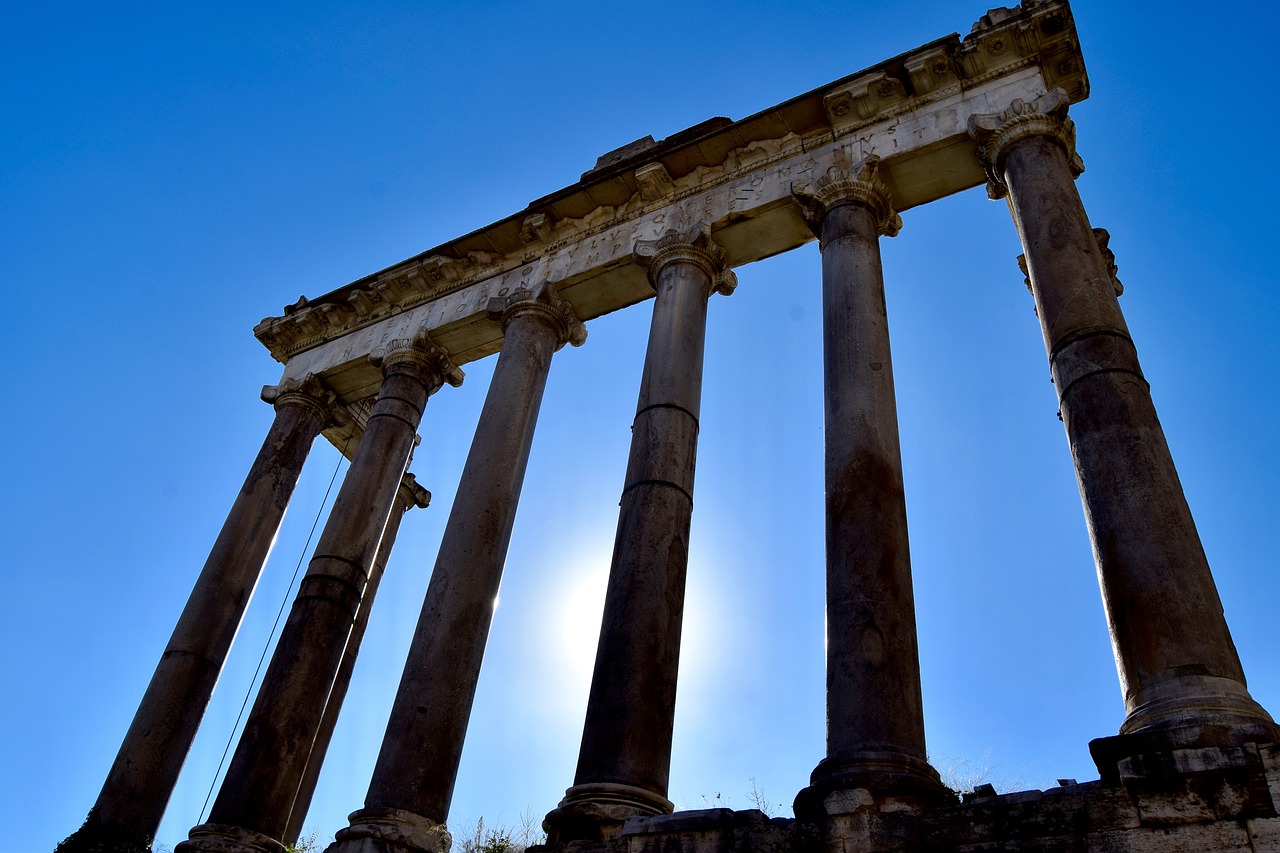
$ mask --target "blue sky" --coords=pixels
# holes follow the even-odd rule
[[[0,438],[8,451],[3,527],[10,563],[0,710],[0,850],[46,850],[77,826],[93,800],[173,623],[272,417],[257,392],[280,372],[249,330],[301,294],[314,296],[506,215],[575,180],[600,154],[646,134],[661,138],[714,115],[743,116],[971,24],[987,8],[968,4],[629,4],[319,4],[51,4],[11,8],[0,54],[0,265],[11,319],[0,343],[9,387]],[[904,214],[903,233],[883,246],[900,415],[929,748],[938,766],[991,763],[995,780],[1017,789],[1094,776],[1086,741],[1116,732],[1123,709],[1070,461],[1007,209],[977,189]],[[1161,3],[1159,14],[1130,5],[1081,0],[1073,4],[1094,95],[1072,109],[1087,170],[1077,183],[1093,223],[1111,230],[1128,317],[1256,699],[1280,713],[1280,663],[1275,621],[1280,399],[1277,336],[1275,113],[1256,90],[1273,75],[1275,7],[1248,2],[1220,15],[1199,4]],[[751,778],[784,813],[823,752],[820,259],[813,245],[740,269],[737,293],[712,300],[671,798],[684,808],[720,801],[745,808]],[[542,817],[571,783],[650,312],[641,306],[592,321],[586,346],[558,354],[552,370],[452,810],[456,825]],[[330,836],[361,803],[445,519],[493,367],[473,362],[463,387],[443,389],[429,404],[413,469],[436,502],[406,517],[308,825]],[[172,847],[196,822],[251,676],[338,458],[317,443],[157,840]]]

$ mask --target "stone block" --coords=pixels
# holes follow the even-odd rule
[[[875,807],[875,801],[870,792],[862,787],[848,790],[841,790],[833,792],[824,799],[823,806],[827,814],[832,816],[841,815],[849,815],[867,811]]]
[[[1037,802],[1043,798],[1043,792],[1039,790],[1029,790],[1027,791],[1011,793],[1002,798],[1004,803],[1010,805],[1018,805]]]
[[[1263,853],[1263,851],[1280,851],[1280,817],[1250,820],[1246,826],[1247,832],[1255,853]]]
[[[1135,796],[1142,826],[1166,827],[1190,824],[1212,822],[1216,816],[1214,806],[1188,787],[1181,787],[1170,790],[1143,790]]]
[[[1090,836],[1087,848],[1091,853],[1188,853],[1203,853],[1207,851],[1221,851],[1225,853],[1255,853],[1256,848],[1252,846],[1245,828],[1235,823],[1216,823],[1212,824],[1166,828],[1132,830],[1121,833],[1104,833],[1097,838]]]
[[[1099,784],[1098,788],[1087,790],[1083,796],[1081,827],[1081,831],[1103,831],[1119,829],[1137,828],[1141,824],[1139,811],[1125,790],[1119,787],[1104,787]]]
[[[625,821],[621,834],[627,836],[684,832],[698,832],[733,827],[735,811],[727,808],[709,809],[680,811],[670,814],[629,818]]]
[[[1263,764],[1265,776],[1274,811],[1280,814],[1280,743],[1277,743],[1259,747],[1259,753]]]
[[[544,853],[548,850],[555,850],[559,853],[622,853],[627,850],[626,844],[621,844],[618,839],[602,840],[587,840],[573,841],[560,848],[552,847],[531,848],[527,853]]]

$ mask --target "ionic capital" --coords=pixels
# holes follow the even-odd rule
[[[400,339],[391,341],[383,347],[369,356],[370,362],[381,370],[385,378],[394,373],[406,373],[418,379],[434,391],[446,382],[455,387],[461,385],[465,374],[451,360],[447,351],[436,344],[424,329],[411,339]]]
[[[633,256],[636,263],[647,269],[650,283],[656,291],[661,272],[668,265],[675,262],[685,262],[695,264],[705,272],[711,283],[707,296],[715,291],[727,296],[736,288],[737,282],[736,276],[728,266],[725,252],[711,237],[710,227],[703,222],[684,232],[672,228],[655,240],[641,240],[636,242]]]
[[[1102,256],[1112,283],[1113,289],[1117,298],[1123,294],[1125,288],[1118,278],[1118,269],[1114,252],[1109,247],[1110,234],[1106,228],[1093,228],[1092,230],[1100,252]]]
[[[890,194],[879,178],[879,156],[872,153],[850,168],[833,167],[823,176],[812,181],[793,184],[791,188],[792,195],[799,203],[807,223],[815,235],[821,237],[822,222],[828,211],[840,204],[849,203],[859,204],[869,209],[875,218],[878,233],[891,238],[899,233],[902,223],[900,216],[893,209]]]
[[[557,350],[567,342],[576,347],[582,345],[588,336],[586,328],[569,303],[559,297],[554,285],[547,280],[535,289],[521,288],[505,297],[495,297],[489,301],[487,312],[490,319],[500,322],[505,330],[516,317],[532,314],[545,319],[557,333]]]
[[[403,476],[397,491],[397,497],[401,504],[402,509],[406,511],[411,508],[427,508],[430,504],[432,496],[431,492],[418,483],[414,474],[406,472]]]
[[[1056,88],[1030,102],[1015,98],[1007,109],[995,113],[970,115],[968,126],[969,136],[978,143],[977,152],[988,177],[987,194],[992,200],[1005,197],[1008,191],[1003,175],[1004,159],[1011,148],[1024,139],[1043,135],[1057,143],[1066,153],[1073,177],[1083,173],[1084,163],[1075,150],[1076,137],[1074,124],[1067,114],[1070,100],[1064,89]]]
[[[342,425],[348,421],[349,417],[345,411],[337,402],[336,395],[324,387],[320,379],[313,374],[308,374],[300,378],[287,379],[274,386],[263,386],[260,399],[270,404],[279,412],[283,407],[294,406],[304,407],[315,412],[321,423],[327,426],[333,424]]]

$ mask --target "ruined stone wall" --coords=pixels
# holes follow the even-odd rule
[[[995,851],[1036,851],[1042,853],[1198,853],[1206,851],[1280,852],[1280,743],[1231,749],[1180,750],[1137,757],[1122,763],[1120,778],[1000,795],[968,794],[954,804],[921,811],[899,801],[877,800],[865,791],[840,792],[826,799],[827,817],[813,821],[768,817],[758,810],[711,809],[629,820],[619,837],[608,841],[576,841],[558,848],[568,853],[832,853],[972,853]]]

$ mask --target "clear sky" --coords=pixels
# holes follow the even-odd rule
[[[511,213],[576,179],[602,153],[650,133],[659,139],[717,114],[737,119],[953,31],[965,32],[987,7],[971,3],[551,3],[321,3],[21,4],[9,7],[0,41],[0,274],[6,295],[3,537],[9,561],[0,721],[0,851],[46,850],[79,825],[95,796],[198,570],[273,416],[257,395],[281,370],[250,333],[259,319]],[[904,214],[903,233],[883,246],[898,393],[930,754],[941,768],[989,763],[1002,787],[1042,787],[1058,777],[1095,778],[1086,742],[1116,732],[1123,710],[1076,486],[1035,317],[1014,258],[1020,251],[1006,207],[976,189]],[[1275,512],[1280,505],[1276,239],[1278,116],[1266,100],[1280,15],[1272,4],[1126,4],[1081,0],[1074,7],[1094,95],[1072,109],[1087,170],[1077,183],[1093,223],[1111,230],[1127,314],[1256,699],[1280,713]],[[745,805],[752,778],[783,814],[823,753],[823,583],[819,257],[815,245],[740,269],[737,293],[712,299],[671,797],[680,806]],[[454,801],[454,825],[542,817],[572,780],[649,316],[648,304],[590,322],[590,341],[554,361]],[[329,837],[361,803],[435,552],[493,365],[489,359],[429,403],[413,470],[436,502],[406,517],[308,825]],[[172,847],[200,817],[206,793],[338,456],[317,443],[157,839]]]

